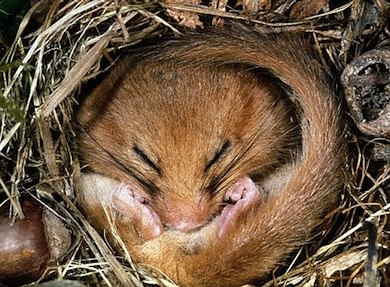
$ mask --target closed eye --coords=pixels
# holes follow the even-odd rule
[[[161,194],[161,190],[154,184],[154,182],[145,177],[145,175],[139,172],[136,168],[129,166],[121,161],[120,159],[116,157],[112,154],[93,137],[89,134],[87,130],[82,127],[81,125],[77,125],[79,132],[86,136],[90,140],[103,152],[108,155],[114,165],[127,174],[136,180],[140,185],[144,187],[147,192],[153,196]],[[148,158],[142,151],[138,149],[146,158]],[[160,169],[156,166],[159,171]],[[140,157],[143,155],[139,155]]]
[[[161,168],[149,158],[145,152],[141,150],[138,146],[134,146],[132,149],[139,158],[150,167],[155,171],[156,171],[158,175],[161,175]]]
[[[231,145],[231,143],[229,140],[225,140],[225,141],[220,149],[218,150],[217,151],[213,157],[207,164],[205,167],[204,172],[206,172],[216,163],[221,159],[223,155],[227,152]]]

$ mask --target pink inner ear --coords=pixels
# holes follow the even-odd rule
[[[227,204],[223,209],[220,216],[218,220],[218,237],[221,238],[230,230],[236,225],[238,220],[248,211],[248,207],[252,205],[260,202],[264,195],[260,188],[247,176],[241,178],[229,188],[224,197],[224,200]]]
[[[121,224],[128,222],[130,224],[128,232],[131,232],[133,225],[139,234],[144,240],[150,240],[156,238],[162,233],[163,227],[159,217],[156,213],[147,203],[146,199],[131,186],[123,184],[112,193],[112,201],[114,209],[122,216],[121,220]]]

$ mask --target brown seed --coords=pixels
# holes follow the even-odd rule
[[[38,279],[43,273],[50,263],[50,253],[48,243],[45,234],[44,224],[42,220],[42,206],[35,201],[31,200],[23,200],[21,203],[26,218],[21,220],[17,219],[14,221],[8,217],[8,206],[4,205],[0,210],[0,232],[2,240],[0,247],[0,282],[7,285],[19,285],[29,283]]]

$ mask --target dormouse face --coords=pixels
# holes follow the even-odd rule
[[[226,204],[240,196],[226,195],[237,185],[245,190],[247,184],[254,187],[253,176],[260,180],[273,167],[279,165],[291,138],[292,126],[291,115],[284,102],[279,88],[269,79],[241,66],[199,67],[193,71],[190,67],[148,63],[150,65],[134,64],[131,69],[117,69],[89,96],[81,108],[78,119],[83,131],[79,137],[79,149],[83,161],[94,172],[122,183],[126,188],[116,192],[115,199],[118,209],[125,210],[128,194],[150,207],[163,228],[188,232],[199,229],[220,214]],[[132,202],[127,205],[130,211]]]

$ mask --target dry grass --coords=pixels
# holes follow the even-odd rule
[[[311,37],[320,52],[322,61],[330,74],[338,76],[349,61],[364,51],[389,41],[387,1],[377,1],[373,4],[365,4],[360,1],[345,1],[343,5],[327,5],[325,0],[321,11],[312,10],[293,19],[286,17],[291,11],[289,5],[297,1],[272,1],[272,13],[253,14],[232,8],[228,11],[200,5],[168,4],[159,5],[158,1],[129,1],[73,0],[67,1],[53,0],[44,10],[45,19],[37,29],[30,29],[37,16],[33,11],[43,6],[38,4],[26,15],[12,45],[6,47],[0,66],[2,73],[0,104],[1,129],[0,138],[0,195],[4,201],[11,201],[10,215],[23,217],[18,200],[21,195],[35,196],[60,217],[71,232],[73,245],[59,266],[48,271],[43,277],[77,279],[88,285],[127,286],[143,286],[147,285],[174,286],[160,275],[149,274],[131,263],[130,257],[116,258],[105,240],[92,228],[76,208],[74,189],[80,166],[71,148],[74,135],[72,124],[72,115],[83,84],[109,68],[126,48],[165,33],[179,34],[182,29],[165,13],[167,8],[203,15],[206,23],[213,17],[213,24],[220,25],[224,18],[236,21],[247,21],[248,25],[265,25],[277,30],[301,30]],[[389,147],[389,139],[373,139],[362,136],[354,129],[351,121],[349,166],[345,188],[340,204],[318,229],[318,233],[313,238],[313,243],[303,246],[286,266],[275,270],[274,277],[264,286],[374,286],[371,277],[380,281],[383,286],[390,286],[390,226],[388,222],[390,210],[390,167],[386,159],[373,160],[372,156],[379,145]],[[371,26],[365,25],[373,19],[363,19],[372,6],[377,13]],[[333,4],[339,1],[329,1]]]

